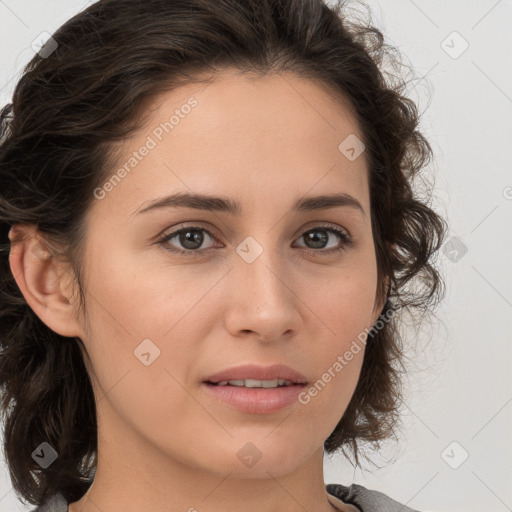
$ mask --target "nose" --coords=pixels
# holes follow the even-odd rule
[[[293,270],[269,250],[263,250],[259,256],[252,262],[241,257],[234,258],[234,267],[228,275],[230,282],[229,290],[230,296],[228,302],[226,316],[226,327],[233,337],[247,337],[251,335],[261,341],[268,342],[288,339],[296,335],[300,330],[303,321],[301,313],[304,304],[294,287]]]

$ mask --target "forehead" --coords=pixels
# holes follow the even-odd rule
[[[350,160],[340,149],[340,144],[351,137],[363,138],[350,105],[341,95],[328,86],[298,76],[291,72],[262,76],[229,71],[215,76],[210,83],[192,83],[158,94],[148,105],[144,124],[135,135],[121,144],[117,166],[112,173],[123,166],[128,171],[107,196],[108,201],[116,201],[125,212],[132,212],[142,201],[177,192],[218,193],[222,195],[236,197],[240,203],[259,200],[263,198],[280,200],[289,194],[294,198],[309,191],[316,194],[340,191],[358,196],[362,203],[367,203],[367,171],[364,151],[356,160]],[[147,148],[143,157],[139,156],[132,170],[128,164],[143,147]]]

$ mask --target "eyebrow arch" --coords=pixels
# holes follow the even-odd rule
[[[234,201],[230,198],[180,192],[153,201],[142,210],[138,209],[132,215],[136,213],[139,214],[160,208],[179,207],[186,207],[201,210],[209,210],[229,213],[233,215],[240,215],[242,211],[240,203]],[[292,212],[301,212],[314,211],[338,207],[349,207],[360,211],[365,218],[367,214],[359,201],[349,194],[343,193],[337,194],[333,194],[303,197],[296,199],[292,205]]]

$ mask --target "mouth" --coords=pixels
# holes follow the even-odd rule
[[[288,387],[306,384],[306,378],[303,374],[287,365],[281,364],[276,364],[268,366],[263,366],[255,364],[246,364],[225,369],[213,375],[206,376],[203,382],[216,386],[233,386],[251,388],[269,388]]]
[[[230,386],[234,387],[255,388],[263,388],[268,389],[284,387],[295,386],[304,386],[306,383],[298,383],[284,379],[263,380],[249,379],[234,379],[232,380],[225,380],[217,382],[209,381],[205,381],[205,383],[210,385],[217,386]]]
[[[298,396],[302,393],[307,383],[295,383],[289,380],[276,378],[272,380],[240,379],[233,379],[218,381],[203,381],[204,391],[214,401],[215,405],[223,404],[245,413],[258,414],[269,414],[276,413],[286,407],[292,407],[298,403]]]

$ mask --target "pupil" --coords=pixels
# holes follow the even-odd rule
[[[195,249],[199,248],[202,244],[203,240],[203,235],[201,231],[197,230],[188,230],[181,233],[180,239],[180,243],[188,249]],[[186,245],[192,240],[192,246]],[[187,236],[192,232],[193,236]]]
[[[324,243],[327,243],[327,237],[325,233],[320,231],[314,231],[310,232],[306,235],[310,241],[311,241],[315,244],[316,244],[319,237]],[[319,245],[315,245],[314,248],[323,247],[323,245],[321,242],[319,247]],[[321,233],[320,237],[317,236],[318,233]]]

